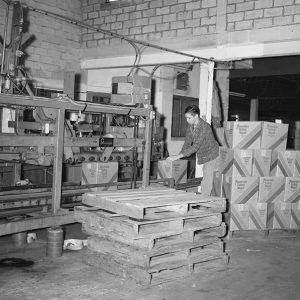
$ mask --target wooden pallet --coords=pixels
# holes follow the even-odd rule
[[[271,237],[285,237],[283,236],[290,237],[299,237],[300,235],[300,230],[294,229],[264,229],[260,230],[243,230],[229,231],[228,234],[228,238],[237,238],[262,237],[266,238]]]
[[[171,266],[180,266],[183,264],[199,262],[207,258],[207,256],[218,256],[224,252],[224,243],[221,241],[216,239],[210,242],[182,243],[172,247],[161,249],[156,249],[148,250],[140,249],[121,243],[109,240],[101,239],[97,237],[89,237],[87,243],[88,249],[98,252],[104,255],[110,255],[113,259],[127,262],[133,265],[139,266],[147,270],[152,272],[170,267]]]
[[[181,233],[166,233],[162,232],[145,237],[141,238],[127,238],[126,236],[117,234],[112,232],[108,232],[91,226],[87,224],[83,223],[82,226],[82,231],[88,235],[100,237],[100,238],[114,241],[122,243],[141,249],[149,250],[154,249],[167,249],[170,247],[176,247],[184,243],[208,243],[216,241],[216,239],[226,236],[226,226],[224,222],[219,226],[215,226],[210,228],[197,230],[188,230]]]
[[[226,211],[226,200],[222,198],[210,196],[206,196],[199,194],[172,189],[167,189],[165,190],[134,190],[122,193],[118,192],[113,192],[103,193],[99,192],[87,193],[83,195],[83,204],[124,215],[135,219],[144,220],[151,220],[176,217],[184,215],[184,216],[205,215],[208,211],[212,213],[216,212],[220,213]]]
[[[140,238],[159,233],[164,232],[165,234],[180,233],[187,230],[199,230],[221,225],[222,221],[222,215],[218,213],[207,213],[206,215],[198,216],[185,216],[174,218],[146,221],[139,221],[130,219],[129,217],[109,212],[81,206],[79,206],[74,208],[74,216],[76,221],[103,230],[106,234],[111,232],[131,238],[136,237],[140,237]]]
[[[188,262],[186,261],[181,263],[173,264],[159,270],[158,268],[150,270],[147,270],[139,266],[129,263],[125,261],[116,259],[110,255],[103,254],[99,252],[86,249],[83,258],[84,263],[97,267],[107,272],[124,278],[133,279],[139,284],[146,286],[155,285],[182,278],[189,276],[193,273],[197,273],[201,270],[205,270],[208,265],[209,269],[213,266],[217,267],[224,266],[228,261],[228,256],[224,253],[218,256],[208,255],[201,260],[200,259]],[[219,265],[215,263],[219,261]]]

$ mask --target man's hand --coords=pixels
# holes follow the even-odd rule
[[[174,161],[178,160],[184,156],[182,154],[178,154],[180,155],[176,155],[170,156],[165,160],[170,161]]]

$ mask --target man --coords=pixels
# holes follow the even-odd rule
[[[199,108],[195,105],[190,105],[185,110],[185,117],[189,125],[187,129],[186,134],[185,141],[180,153],[177,155],[171,156],[166,159],[169,161],[174,161],[184,157],[188,157],[194,153],[196,153],[197,159],[197,164],[204,164],[203,171],[203,179],[201,185],[201,191],[203,194],[210,195],[212,188],[213,173],[217,168],[219,149],[219,145],[215,138],[210,125],[200,118],[200,112]]]

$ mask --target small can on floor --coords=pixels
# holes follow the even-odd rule
[[[60,227],[52,227],[47,229],[47,242],[46,255],[53,258],[62,256],[63,249],[64,233],[63,229]]]

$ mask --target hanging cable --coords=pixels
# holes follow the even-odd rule
[[[133,71],[136,67],[137,62],[140,57],[141,53],[140,55],[140,50],[137,46],[137,45],[131,42],[128,43],[134,48],[135,52],[135,59],[132,67],[129,72],[127,76],[127,78],[131,75]]]

